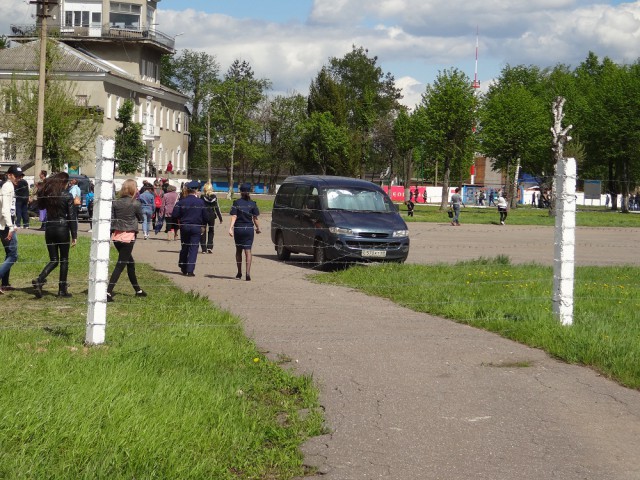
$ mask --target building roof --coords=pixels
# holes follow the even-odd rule
[[[91,53],[77,49],[63,43],[53,40],[49,40],[55,43],[58,48],[59,56],[56,61],[56,72],[64,74],[74,73],[81,74],[91,73],[104,75],[109,74],[138,84],[145,87],[186,98],[184,94],[162,85],[151,85],[141,82],[121,68]],[[33,75],[39,72],[40,39],[7,49],[0,49],[0,73],[25,74]]]

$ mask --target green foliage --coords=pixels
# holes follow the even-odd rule
[[[524,171],[536,174],[552,171],[551,142],[552,138],[549,132],[552,123],[550,103],[545,97],[538,95],[542,82],[539,70],[535,67],[511,67],[507,66],[496,83],[491,86],[482,103],[481,114],[481,149],[484,154],[497,159],[493,168],[509,174],[519,159]]]
[[[336,125],[330,112],[313,112],[310,117],[302,126],[302,139],[309,156],[307,160],[305,172],[312,173],[353,176],[356,172],[350,169],[347,163],[347,156],[349,140],[346,127]]]
[[[457,181],[461,182],[465,178],[477,147],[477,140],[473,130],[476,124],[476,115],[477,101],[469,78],[462,72],[456,69],[439,72],[437,79],[433,84],[428,85],[416,112],[418,122],[423,133],[423,143],[430,157],[434,160],[440,162],[443,167],[443,192],[448,192],[450,184]],[[442,208],[446,205],[447,194],[442,194],[443,201]]]
[[[162,82],[188,96],[191,116],[189,131],[191,137],[188,150],[190,170],[198,170],[207,164],[207,150],[206,146],[207,130],[208,99],[214,87],[219,81],[219,73],[220,67],[214,56],[204,52],[185,49],[175,56],[171,57],[167,56],[163,57],[163,78]]]
[[[10,48],[9,47],[10,42],[6,35],[0,35],[0,49]]]
[[[347,126],[349,139],[349,161],[343,163],[344,171],[336,171],[336,174],[363,176],[366,170],[373,167],[372,156],[374,142],[372,137],[379,120],[400,109],[398,101],[401,97],[400,90],[396,88],[393,76],[389,73],[385,74],[377,64],[377,57],[370,57],[367,49],[353,46],[351,51],[341,58],[332,57],[328,65],[322,68],[317,77],[312,83],[310,89],[308,109],[310,117],[314,113],[330,113],[333,123],[338,127]]]
[[[258,106],[263,99],[265,90],[270,87],[270,82],[265,79],[257,79],[249,63],[236,59],[226,73],[222,81],[212,87],[210,108],[212,124],[215,124],[217,141],[229,153],[224,163],[228,171],[229,189],[229,196],[233,195],[232,187],[234,182],[234,169],[236,161],[235,155],[239,143],[248,139],[252,129],[254,120],[252,116]]]
[[[273,190],[279,175],[294,172],[301,153],[302,138],[299,125],[303,125],[307,118],[307,101],[305,97],[296,93],[286,96],[277,96],[269,102],[265,125],[265,137],[269,138],[267,159],[264,166],[264,171],[268,172],[268,186]]]
[[[631,313],[640,307],[640,287],[636,281],[640,273],[640,267],[577,267],[576,272],[574,323],[573,327],[563,327],[552,313],[553,268],[536,265],[510,265],[507,258],[501,257],[494,260],[486,259],[454,265],[402,265],[382,264],[315,276],[315,281],[342,285],[361,290],[369,294],[387,298],[416,311],[450,318],[456,321],[498,333],[505,337],[546,351],[560,359],[593,367],[630,388],[640,388],[640,324]]]
[[[115,130],[115,154],[118,170],[124,174],[132,174],[139,170],[147,154],[147,148],[143,142],[142,137],[142,125],[133,120],[134,104],[132,100],[128,99],[118,109],[116,120],[123,124]]]
[[[305,474],[299,447],[307,437],[322,433],[322,415],[318,406],[317,392],[309,376],[295,377],[265,357],[243,334],[240,321],[201,296],[182,292],[146,265],[136,265],[140,284],[151,286],[148,299],[135,298],[129,288],[116,289],[116,301],[108,306],[107,344],[101,347],[84,347],[88,262],[76,261],[70,267],[71,299],[58,299],[48,295],[36,303],[28,289],[6,293],[5,300],[22,306],[21,315],[3,316],[0,322],[0,402],[3,414],[0,418],[0,478],[111,478],[257,479],[301,477]],[[12,282],[26,286],[42,266],[41,262],[19,262],[12,268]],[[19,245],[24,258],[40,259],[46,250],[41,236],[23,235]],[[81,237],[73,257],[88,258],[90,241]]]

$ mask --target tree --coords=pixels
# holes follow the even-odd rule
[[[409,200],[410,183],[413,173],[413,164],[414,148],[419,144],[420,140],[416,130],[416,121],[414,116],[409,114],[404,110],[401,110],[394,123],[393,130],[394,139],[397,151],[403,161],[404,167],[403,175],[405,191],[405,200]]]
[[[334,123],[342,125],[344,114],[350,137],[350,165],[343,174],[351,174],[356,171],[362,178],[366,169],[373,167],[370,163],[372,147],[374,143],[372,136],[376,123],[390,112],[400,109],[398,101],[402,97],[400,91],[395,85],[395,78],[389,73],[385,74],[377,64],[377,57],[369,57],[366,48],[353,46],[351,51],[341,58],[331,58],[326,70],[335,86],[325,76],[324,69],[320,73],[316,82],[312,86],[310,94],[310,104],[314,111],[331,111]]]
[[[516,189],[518,174],[521,168],[533,174],[549,172],[551,161],[551,137],[549,133],[551,122],[548,105],[542,97],[536,96],[535,89],[541,87],[542,83],[538,68],[513,67],[507,66],[496,83],[491,86],[483,101],[481,111],[481,148],[483,153],[496,159],[494,169],[503,171],[506,175],[508,187],[508,195],[512,208],[517,205]]]
[[[4,49],[9,47],[10,42],[7,37],[6,35],[0,35],[0,49]]]
[[[269,145],[268,153],[265,168],[268,174],[268,185],[270,190],[274,192],[277,179],[283,172],[292,173],[295,169],[296,162],[301,151],[302,142],[300,125],[307,119],[307,99],[298,93],[294,93],[287,96],[277,96],[269,102],[268,113],[265,126],[265,140]]]
[[[476,112],[477,102],[469,77],[455,68],[439,73],[434,83],[427,86],[426,91],[422,97],[422,101],[415,113],[423,136],[422,141],[430,157],[443,164],[443,177],[441,210],[446,208],[452,173],[461,183],[464,174],[471,164],[477,143],[473,129],[476,124]]]
[[[122,124],[115,132],[115,157],[117,161],[117,166],[119,171],[124,174],[132,174],[139,170],[147,154],[147,148],[143,142],[142,137],[142,125],[133,120],[134,103],[128,98],[118,110],[116,120]]]
[[[72,82],[48,80],[45,99],[43,149],[43,161],[55,172],[63,170],[65,164],[73,162],[79,165],[87,159],[87,155],[92,151],[102,120],[102,109],[76,103],[76,86]],[[37,125],[38,82],[14,80],[0,88],[0,96],[4,99],[6,108],[0,115],[0,130],[8,133],[16,149],[31,159],[35,157],[35,144]]]
[[[345,127],[336,125],[330,112],[314,112],[302,126],[302,135],[304,144],[308,153],[306,165],[309,173],[315,173],[337,175],[346,170],[346,163],[348,148],[348,135]]]
[[[251,124],[251,114],[263,98],[265,90],[271,85],[267,79],[256,79],[249,63],[236,59],[229,68],[224,77],[223,81],[213,86],[211,96],[210,111],[216,127],[220,143],[227,155],[226,163],[229,185],[228,197],[232,199],[233,193],[235,156],[238,142],[247,137]]]
[[[219,81],[218,77],[220,68],[214,56],[206,53],[185,49],[176,56],[162,56],[161,83],[175,89],[188,96],[191,110],[191,117],[189,131],[191,139],[188,149],[190,169],[196,169],[206,164],[206,150],[208,103],[208,99],[214,87]]]

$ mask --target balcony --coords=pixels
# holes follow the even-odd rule
[[[167,53],[175,53],[175,38],[154,29],[144,28],[124,28],[113,26],[109,24],[102,25],[69,26],[52,25],[48,27],[48,35],[53,38],[59,38],[62,40],[97,40],[95,41],[115,39],[123,41],[142,42],[147,42],[159,47]],[[11,33],[8,38],[17,42],[32,40],[38,38],[40,34],[40,26],[36,24],[29,25],[10,25]]]

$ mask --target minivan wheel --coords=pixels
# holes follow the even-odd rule
[[[324,248],[321,241],[316,241],[314,248],[314,262],[317,269],[322,270],[326,270],[328,265],[327,263],[325,246]]]
[[[286,261],[289,260],[291,253],[284,245],[283,234],[280,232],[278,232],[276,240],[276,248],[277,258],[282,261]]]

